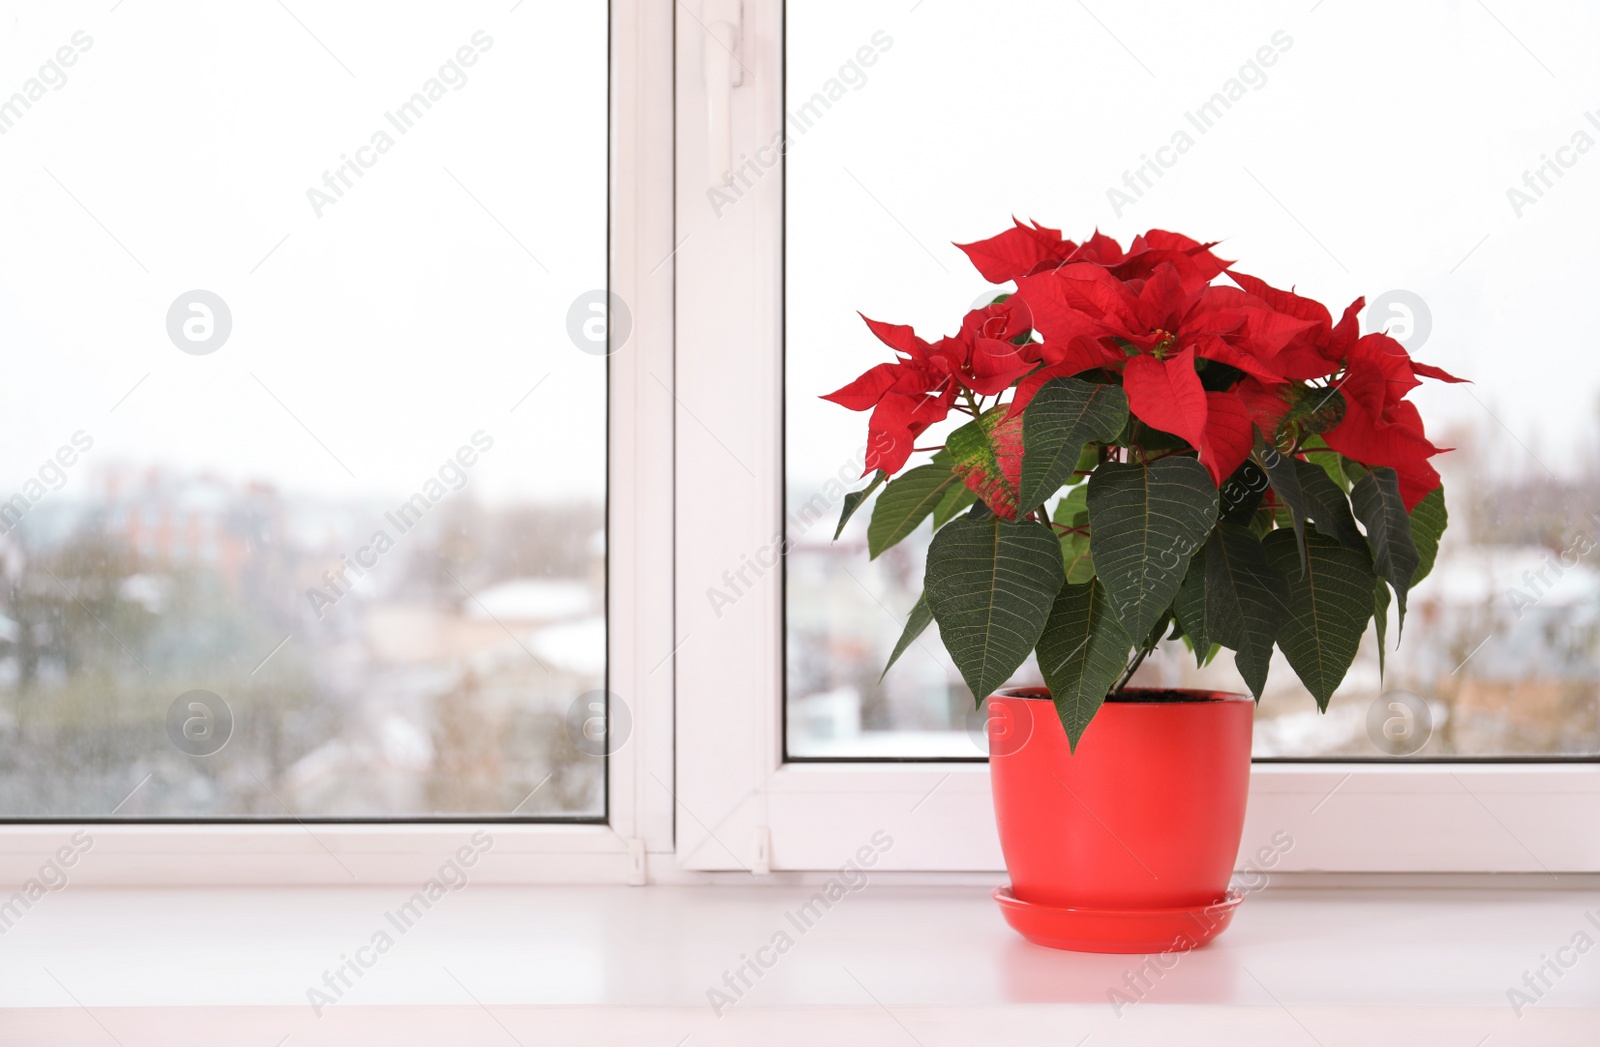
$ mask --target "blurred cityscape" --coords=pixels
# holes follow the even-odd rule
[[[1353,668],[1323,715],[1277,651],[1255,722],[1256,756],[1395,756],[1368,722],[1375,704],[1377,725],[1389,720],[1400,691],[1422,700],[1411,725],[1417,757],[1600,754],[1600,515],[1600,462],[1586,461],[1572,479],[1558,478],[1531,461],[1515,471],[1503,467],[1504,438],[1487,418],[1482,426],[1445,433],[1455,450],[1435,460],[1444,477],[1450,522],[1434,571],[1411,595],[1402,643],[1392,608],[1382,680],[1375,632],[1370,627]],[[863,505],[836,543],[831,520],[795,534],[787,562],[788,660],[787,745],[791,757],[918,756],[977,757],[986,754],[982,720],[932,625],[879,683],[880,672],[921,589],[929,526],[869,563],[864,539],[872,504]],[[1244,691],[1228,651],[1201,670],[1181,642],[1168,642],[1138,670],[1133,685]],[[1018,685],[1041,682],[1031,659],[1013,680]],[[797,487],[790,490],[791,505],[802,504],[816,492]]]
[[[511,814],[565,818],[602,816],[604,761],[576,746],[568,712],[605,686],[604,519],[599,503],[484,506],[465,491],[446,497],[402,533],[386,501],[336,501],[288,495],[269,485],[113,465],[89,470],[87,494],[53,493],[22,515],[0,520],[0,817],[396,817]],[[1274,663],[1256,723],[1257,756],[1384,755],[1368,724],[1372,707],[1406,691],[1426,704],[1422,757],[1600,753],[1600,569],[1600,462],[1565,480],[1535,469],[1486,483],[1489,432],[1449,433],[1458,449],[1441,459],[1452,521],[1433,573],[1414,593],[1402,643],[1391,643],[1382,680],[1372,631],[1327,714],[1320,714],[1281,658]],[[880,671],[921,588],[927,529],[871,562],[863,541],[869,504],[834,543],[831,518],[792,536],[788,562],[788,743],[791,756],[982,756],[982,721],[932,627],[880,683]],[[209,756],[188,756],[172,739],[169,712],[180,694],[199,689],[221,696],[233,718],[226,744]],[[1227,654],[1200,670],[1181,644],[1167,644],[1139,670],[1138,685],[1242,689]],[[393,549],[364,553],[379,528],[394,536]],[[1038,682],[1030,663],[1016,682]],[[815,493],[791,490],[796,505]]]
[[[569,733],[568,712],[582,695],[605,688],[604,515],[599,503],[484,506],[466,490],[443,497],[407,529],[394,526],[398,499],[338,502],[285,495],[271,486],[120,466],[90,471],[88,496],[53,495],[0,526],[0,817],[33,817],[332,817],[503,815],[600,817],[604,813],[603,759],[580,752]],[[233,719],[226,745],[210,756],[189,756],[173,742],[168,712],[180,694],[197,689],[220,695]],[[393,547],[367,552],[380,528],[393,537]]]

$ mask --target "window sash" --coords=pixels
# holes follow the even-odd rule
[[[477,829],[493,835],[496,843],[477,878],[495,882],[629,882],[638,880],[645,862],[672,852],[672,678],[664,664],[671,650],[673,416],[671,383],[673,203],[671,190],[673,21],[671,0],[612,0],[610,43],[610,162],[609,283],[633,314],[632,335],[609,359],[607,535],[608,689],[626,703],[633,719],[629,740],[607,760],[607,824],[399,821],[358,824],[120,823],[35,822],[0,825],[0,880],[20,884],[37,875],[41,864],[81,830],[95,842],[71,870],[72,883],[421,883]]]
[[[984,763],[928,762],[785,763],[782,750],[784,617],[782,573],[773,555],[783,542],[783,172],[781,160],[741,189],[734,207],[715,199],[708,116],[714,104],[705,73],[720,61],[702,19],[680,6],[677,21],[678,402],[677,619],[678,767],[678,865],[689,870],[802,870],[835,868],[878,829],[897,841],[881,861],[887,869],[934,871],[1003,870]],[[1600,872],[1600,823],[1591,816],[1600,787],[1600,761],[1541,763],[1255,763],[1241,862],[1277,831],[1287,830],[1297,841],[1278,868],[1335,872]],[[744,0],[737,52],[745,83],[731,91],[732,156],[756,156],[784,131],[782,0]],[[732,605],[708,597],[742,567],[752,582]]]
[[[506,883],[702,881],[709,872],[835,869],[880,829],[896,841],[881,860],[886,871],[993,874],[1002,870],[984,763],[784,763],[782,749],[782,585],[776,568],[763,566],[749,592],[719,615],[705,596],[732,567],[769,560],[782,538],[782,171],[779,163],[719,218],[709,202],[705,32],[694,13],[671,0],[612,0],[611,285],[633,311],[633,338],[610,359],[608,642],[610,689],[629,704],[633,737],[608,763],[608,824],[118,825],[37,824],[0,826],[0,875],[20,884],[81,827],[97,844],[72,873],[72,883],[232,884],[237,883],[419,884],[475,829],[491,832],[497,846],[477,880]],[[1284,871],[1534,873],[1600,872],[1600,825],[1591,815],[1600,792],[1600,763],[1379,764],[1256,763],[1240,866],[1260,842],[1285,829],[1297,840],[1277,866]],[[745,0],[738,52],[747,80],[731,97],[734,155],[767,145],[782,125],[782,13],[780,0]]]

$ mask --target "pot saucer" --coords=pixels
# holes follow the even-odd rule
[[[1015,897],[1009,885],[997,888],[993,893],[1008,924],[1030,942],[1046,947],[1073,951],[1107,953],[1145,953],[1184,952],[1205,944],[1227,927],[1244,894],[1232,889],[1221,899],[1208,905],[1160,909],[1099,909],[1053,906],[1023,901]]]

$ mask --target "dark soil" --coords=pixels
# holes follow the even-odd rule
[[[1191,692],[1172,690],[1138,689],[1131,688],[1123,692],[1110,695],[1105,699],[1109,703],[1166,704],[1189,703],[1214,700]]]

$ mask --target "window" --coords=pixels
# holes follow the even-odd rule
[[[858,372],[871,349],[854,309],[938,330],[987,289],[946,241],[991,233],[1013,209],[1073,228],[1207,227],[1264,274],[1290,274],[1323,297],[1377,295],[1421,356],[1481,382],[1432,394],[1428,412],[1466,467],[1448,480],[1459,570],[1429,580],[1381,691],[1361,672],[1325,720],[1287,691],[1263,704],[1255,765],[1246,849],[1287,830],[1298,842],[1282,867],[1331,871],[1594,871],[1600,843],[1587,812],[1599,795],[1588,550],[1561,558],[1590,523],[1593,374],[1582,358],[1581,283],[1594,268],[1587,166],[1583,10],[1496,16],[1440,3],[1398,13],[1378,4],[1229,10],[1226,21],[1186,7],[1014,4],[976,16],[940,1],[782,4],[779,0],[437,5],[408,9],[290,3],[257,10],[115,8],[80,20],[40,5],[11,5],[0,81],[0,333],[12,364],[0,464],[0,867],[30,868],[87,820],[98,843],[86,880],[418,882],[479,827],[494,832],[497,880],[585,882],[836,868],[881,831],[893,837],[880,869],[990,876],[1002,866],[977,727],[931,633],[880,688],[875,677],[920,579],[917,545],[869,564],[853,531],[830,543],[838,506],[827,481],[858,476],[862,419],[815,399]],[[1368,711],[1399,689],[1420,695],[1427,742],[1409,758],[1369,761]],[[1505,367],[1538,352],[1556,362],[1559,380]],[[1193,113],[1190,151],[1162,152]]]
[[[1588,119],[1561,88],[1587,76],[1572,30],[1593,17],[1575,7],[1508,28],[1480,10],[1435,4],[1398,14],[1380,6],[1228,9],[1015,4],[976,17],[932,3],[781,4],[730,5],[738,26],[679,15],[678,312],[678,760],[696,773],[679,781],[679,862],[695,868],[828,868],[878,828],[898,841],[885,860],[900,869],[996,870],[1001,864],[971,701],[929,632],[880,686],[876,679],[921,583],[918,545],[868,563],[860,539],[867,508],[833,544],[841,481],[860,474],[866,420],[817,399],[865,370],[874,348],[854,311],[944,334],[968,304],[993,293],[949,243],[996,233],[1014,212],[1083,234],[1175,226],[1223,239],[1226,254],[1335,301],[1369,295],[1368,323],[1386,322],[1423,359],[1479,379],[1477,386],[1430,389],[1423,406],[1442,444],[1456,443],[1450,547],[1424,587],[1380,688],[1371,648],[1327,718],[1281,672],[1261,711],[1246,845],[1286,829],[1298,840],[1291,867],[1335,871],[1545,871],[1592,868],[1597,843],[1579,812],[1599,788],[1589,564],[1568,565],[1542,604],[1559,624],[1529,659],[1498,552],[1553,563],[1592,523],[1580,512],[1510,529],[1481,519],[1535,499],[1555,507],[1585,488],[1594,375],[1575,357],[1573,292],[1597,259],[1567,232],[1594,215],[1575,141]],[[1558,390],[1506,367],[1506,345],[1554,345],[1573,379]],[[1159,681],[1207,682],[1170,656],[1146,671]],[[1548,186],[1535,195],[1522,177],[1565,146]]]
[[[600,819],[606,817],[607,585],[608,20],[605,5],[428,5],[380,19],[371,5],[82,11],[10,4],[0,98],[1,209],[0,336],[10,360],[0,513],[0,816],[18,819]]]
[[[996,293],[952,244],[998,233],[1015,213],[1085,238],[1094,227],[1123,241],[1148,228],[1175,229],[1213,241],[1244,269],[1336,304],[1367,296],[1364,329],[1396,332],[1416,357],[1477,380],[1475,386],[1429,386],[1416,394],[1442,455],[1451,522],[1434,575],[1417,590],[1399,648],[1393,610],[1383,677],[1375,633],[1324,716],[1278,656],[1256,722],[1257,756],[1564,756],[1600,754],[1600,570],[1596,569],[1594,421],[1600,378],[1582,354],[1583,288],[1600,266],[1600,247],[1570,234],[1600,216],[1582,161],[1600,134],[1600,117],[1565,102],[1557,83],[1582,83],[1589,65],[1562,40],[1595,17],[1580,3],[1526,15],[1515,36],[1479,7],[1424,5],[1403,11],[1263,8],[1223,20],[1202,4],[1149,4],[1135,11],[1045,3],[1009,4],[974,21],[924,6],[791,4],[786,11],[785,372],[787,526],[787,751],[790,757],[912,756],[976,758],[986,744],[971,698],[931,629],[880,683],[880,672],[920,591],[928,528],[869,564],[864,550],[870,503],[834,542],[838,479],[858,476],[865,418],[818,399],[886,355],[854,313],[913,326],[930,340],[952,332],[964,310]],[[1241,689],[1228,656],[1199,671],[1181,643],[1169,642],[1136,678],[1147,685]],[[1539,366],[1508,366],[1507,347],[1539,345]],[[1381,23],[1385,39],[1406,41],[1401,64],[1369,35]],[[1556,388],[1537,375],[1547,366],[1567,376]],[[918,440],[938,446],[947,425]],[[1030,664],[1016,682],[1039,682]]]

